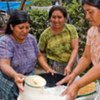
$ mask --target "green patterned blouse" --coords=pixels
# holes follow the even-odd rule
[[[61,33],[60,34],[54,35],[50,29],[50,27],[49,27],[45,30],[44,31],[41,35],[39,40],[39,44],[38,44],[41,51],[46,53],[46,57],[52,60],[54,60],[60,62],[68,62],[69,58],[70,58],[72,49],[71,48],[71,40],[74,39],[78,38],[78,35],[76,29],[73,25],[69,24],[65,24],[63,29]]]

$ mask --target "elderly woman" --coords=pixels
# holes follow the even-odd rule
[[[66,24],[67,17],[67,13],[65,9],[63,7],[59,6],[54,6],[50,9],[49,14],[50,27],[49,27],[45,30],[44,31],[41,35],[39,41],[39,46],[40,50],[42,53],[44,57],[46,57],[47,60],[49,64],[49,66],[59,73],[64,74],[69,74],[71,72],[74,65],[75,60],[77,56],[78,48],[78,35],[76,29],[73,25],[69,24]]]
[[[71,74],[67,77],[67,76],[59,82],[58,81],[57,85],[67,82],[69,82],[69,84],[72,84],[61,94],[65,95],[66,93],[68,96],[67,100],[75,100],[75,98],[77,94],[79,89],[84,86],[92,82],[93,81],[97,80],[95,79],[100,79],[100,0],[82,0],[83,7],[85,14],[86,18],[92,26],[91,27],[88,31],[87,36],[87,40],[84,53],[83,54],[78,63],[78,64]],[[76,82],[75,83],[73,82],[74,78],[86,69],[87,69],[89,65],[92,61],[93,66],[83,77]],[[100,98],[98,99],[96,100],[99,100]]]
[[[7,26],[5,33],[5,35],[0,38],[0,100],[16,100],[18,95],[18,93],[23,91],[23,83],[25,75],[27,75],[34,74],[34,70],[36,65],[37,59],[38,59],[41,64],[46,71],[54,73],[52,72],[55,72],[51,69],[49,67],[44,61],[43,57],[42,57],[40,52],[37,46],[37,43],[35,37],[30,34],[29,33],[30,27],[28,14],[23,11],[17,10],[13,12],[8,21]]]

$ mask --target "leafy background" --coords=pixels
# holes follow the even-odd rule
[[[78,32],[79,38],[79,57],[81,56],[84,50],[84,48],[86,41],[86,36],[87,30],[89,27],[89,26],[85,19],[84,13],[82,7],[81,2],[77,0],[71,0],[70,2],[66,2],[66,0],[63,0],[62,6],[65,7],[68,12],[69,16],[69,23],[74,24]],[[29,16],[30,14],[31,22],[31,33],[36,36],[37,40],[38,41],[41,34],[48,26],[49,25],[48,16],[48,12],[47,10],[35,9],[37,8],[29,10],[30,7],[33,6],[52,6],[52,1],[50,0],[31,0],[32,3],[27,7],[28,11]]]

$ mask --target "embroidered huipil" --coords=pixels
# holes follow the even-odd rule
[[[37,45],[35,38],[31,35],[28,35],[26,39],[23,43],[18,43],[12,39],[9,35],[4,35],[6,36],[1,37],[0,42],[0,59],[5,58],[7,58],[11,60],[11,65],[15,71],[16,71],[23,74],[31,72],[33,70],[34,70],[35,65],[36,67],[37,56],[39,51]]]
[[[87,38],[87,43],[85,44],[90,45],[91,61],[92,60],[93,65],[95,65],[100,64],[100,33],[98,32],[98,28],[97,27],[93,27],[89,29],[91,30],[88,31]]]
[[[48,58],[55,61],[60,62],[68,62],[69,59],[71,55],[72,50],[71,45],[71,43],[72,39],[76,39],[78,38],[78,34],[75,27],[72,25],[68,24],[64,24],[63,30],[57,35],[54,35],[51,30],[49,26],[41,35],[39,41],[39,49],[44,52],[46,53],[47,58]]]
[[[38,53],[39,53],[39,49],[38,49],[36,40],[32,35],[28,34],[28,35],[23,43],[18,43],[11,38],[10,35],[5,35],[0,38],[0,59],[5,59],[3,58],[10,59],[11,63],[11,66],[16,72],[21,73],[25,75],[33,74],[34,73],[34,69],[36,65]],[[18,95],[18,91],[13,79],[9,77],[0,71],[0,100],[16,100],[16,98]]]

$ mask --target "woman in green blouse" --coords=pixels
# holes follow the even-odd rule
[[[39,47],[42,53],[42,56],[46,57],[46,59],[50,67],[54,69],[56,72],[64,74],[69,74],[71,71],[74,64],[75,60],[77,56],[78,50],[78,35],[76,29],[73,25],[69,24],[66,24],[67,14],[67,12],[63,7],[59,6],[54,6],[50,9],[49,14],[50,27],[49,27],[45,30],[44,31],[41,35],[39,41]]]

